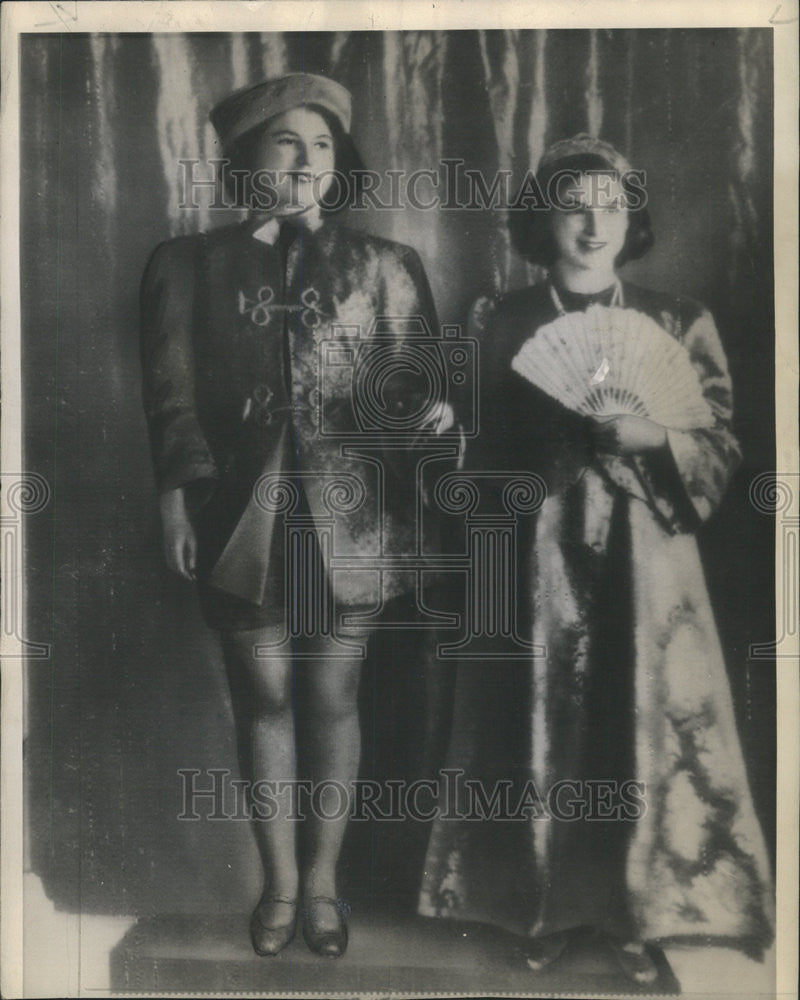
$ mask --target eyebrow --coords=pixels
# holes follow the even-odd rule
[[[270,131],[268,134],[272,136],[288,135],[293,136],[300,137],[299,133],[290,129],[284,128],[274,131]],[[328,133],[321,133],[314,137],[316,139],[325,138],[332,139],[332,136]]]
[[[571,189],[567,189],[563,194],[563,196],[582,203],[591,201],[591,193],[578,188]],[[622,189],[619,194],[607,196],[609,201],[614,201],[618,200],[624,196],[625,192]]]

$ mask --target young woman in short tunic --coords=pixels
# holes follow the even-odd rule
[[[196,582],[206,623],[221,634],[237,725],[242,770],[249,782],[293,782],[298,775],[295,714],[304,714],[303,776],[329,792],[308,817],[301,857],[290,796],[276,796],[277,816],[253,822],[264,869],[264,892],[250,920],[253,946],[260,955],[276,955],[293,937],[299,911],[308,945],[320,955],[339,957],[347,947],[347,927],[335,872],[348,818],[338,796],[357,776],[360,752],[357,698],[361,661],[356,644],[369,640],[370,625],[342,625],[341,614],[365,614],[415,586],[416,574],[373,567],[386,554],[417,551],[414,463],[407,451],[381,452],[378,432],[360,434],[358,351],[380,335],[381,350],[391,359],[422,323],[435,332],[436,314],[428,283],[417,254],[411,248],[332,224],[333,209],[350,195],[360,162],[349,135],[351,99],[344,87],[324,77],[298,73],[261,83],[227,97],[211,114],[231,168],[232,188],[252,211],[243,223],[167,241],[156,249],[146,269],[141,292],[144,399],[160,496],[165,552],[171,569]],[[430,424],[421,391],[400,365],[381,384],[377,430],[418,412]],[[331,559],[351,556],[350,565],[331,570]],[[292,518],[296,534],[287,535],[285,518]],[[335,341],[335,357],[324,353],[326,343]]]

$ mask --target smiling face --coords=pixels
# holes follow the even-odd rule
[[[628,210],[625,203],[625,192],[619,179],[613,174],[583,174],[568,180],[559,190],[559,204],[565,207],[554,210],[552,216],[552,233],[557,252],[556,267],[569,288],[569,278],[587,278],[591,275],[603,280],[613,281],[615,260],[624,246],[628,224]]]
[[[259,150],[258,168],[274,174],[274,189],[278,200],[277,213],[302,212],[317,206],[332,184],[335,159],[334,141],[328,122],[317,112],[305,107],[296,107],[270,120]]]

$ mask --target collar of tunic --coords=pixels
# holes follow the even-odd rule
[[[322,226],[323,221],[318,214],[312,215],[282,216],[284,217],[272,216],[254,230],[251,235],[257,240],[268,245],[275,245],[278,239],[282,223],[292,223],[299,228],[304,228],[311,232],[315,232]]]

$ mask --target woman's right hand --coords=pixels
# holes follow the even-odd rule
[[[161,495],[160,502],[164,552],[168,568],[191,582],[196,579],[197,544],[194,529],[187,513],[183,488],[179,487]]]
[[[599,451],[618,455],[624,457],[662,449],[667,443],[667,431],[662,425],[643,417],[627,414],[613,416],[591,417],[591,429],[595,445]]]

